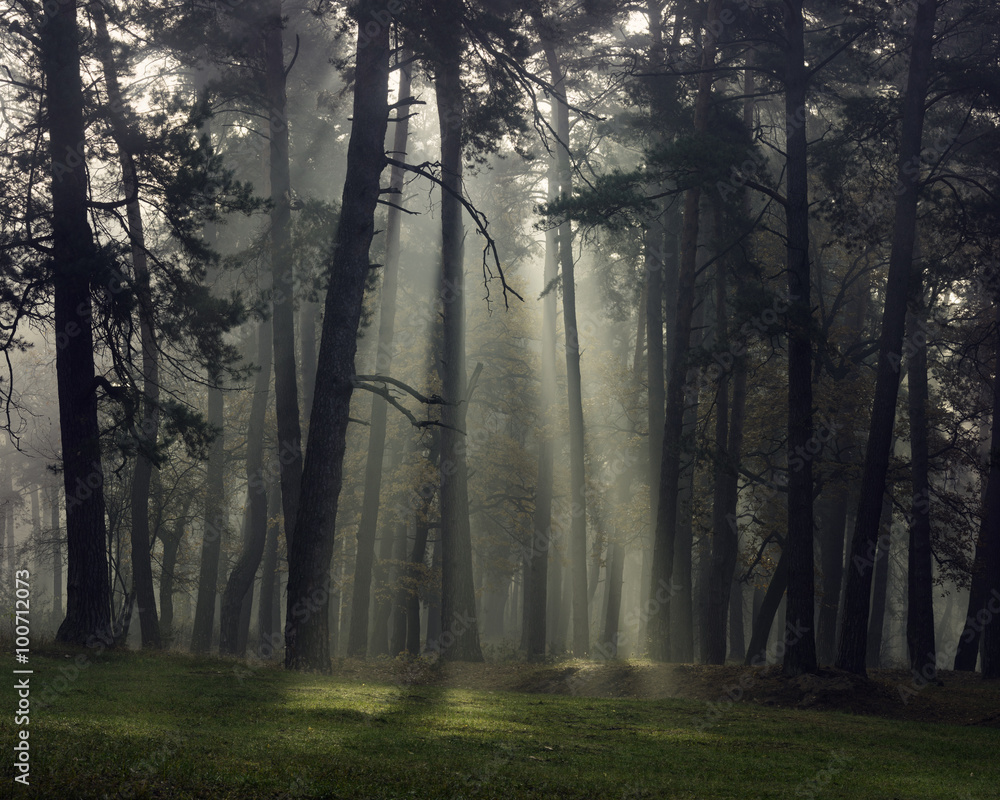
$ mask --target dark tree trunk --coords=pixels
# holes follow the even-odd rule
[[[828,487],[821,496],[820,526],[821,536],[822,594],[819,606],[817,634],[817,653],[819,661],[824,664],[832,664],[836,657],[836,631],[841,587],[843,576],[845,535],[847,518],[848,494],[846,485],[839,483]]]
[[[495,575],[491,577],[498,583],[491,583],[491,578],[487,578],[486,582],[491,588],[484,587],[483,597],[484,601],[482,619],[483,617],[483,637],[494,642],[500,642],[504,637],[504,623],[512,580],[512,575]]]
[[[372,615],[372,632],[370,651],[373,656],[385,655],[389,653],[389,621],[392,609],[392,595],[390,588],[393,582],[395,569],[391,562],[395,543],[394,528],[388,525],[382,532],[375,575],[376,595]]]
[[[979,657],[982,627],[977,618],[977,614],[984,608],[987,592],[986,555],[987,543],[983,538],[983,529],[981,524],[979,540],[976,545],[966,620],[956,648],[954,671],[974,671]]]
[[[408,534],[406,522],[402,521],[398,524],[395,545],[394,559],[397,577],[391,610],[391,633],[389,647],[389,655],[394,657],[404,652],[406,648],[406,627],[407,619],[406,615],[407,587],[406,579],[408,574],[407,559]]]
[[[745,424],[747,392],[747,360],[745,354],[735,356],[733,366],[733,383],[732,416],[729,432],[729,448],[734,468],[726,479],[732,483],[727,496],[727,522],[733,527],[737,545],[737,555],[739,546],[739,533],[736,518],[739,496],[739,468]],[[730,648],[729,659],[742,662],[747,652],[745,637],[744,610],[745,585],[734,576],[730,605]],[[751,48],[745,55],[743,121],[747,131],[753,130],[754,122],[756,83],[755,63],[756,59],[755,51]],[[745,193],[743,200],[743,216],[751,219],[752,209],[750,193]],[[737,269],[736,292],[742,292],[745,287],[743,272]],[[750,241],[747,245],[751,255],[753,245]]]
[[[32,524],[31,531],[31,543],[33,550],[33,559],[32,568],[35,574],[41,577],[43,573],[42,563],[43,565],[42,534],[41,511],[39,501],[39,488],[37,484],[32,487],[30,495],[31,513]]]
[[[617,658],[619,653],[620,620],[625,554],[624,548],[617,542],[610,542],[608,549],[607,567],[606,610],[603,632],[601,636],[601,655],[610,658]]]
[[[551,515],[554,481],[554,442],[550,428],[556,400],[556,299],[553,287],[542,299],[541,364],[541,383],[538,431],[539,449],[533,532],[531,539],[525,550],[525,569],[522,634],[522,646],[530,661],[542,660],[546,653],[549,560],[553,534]],[[556,230],[551,228],[546,233],[544,279],[545,288],[552,286],[558,275],[558,240]],[[552,165],[549,172],[548,198],[551,202],[558,196],[557,187],[558,178]]]
[[[259,369],[255,382],[247,433],[247,448],[246,467],[248,502],[244,541],[223,593],[220,617],[220,654],[243,655],[246,650],[240,646],[240,638],[245,639],[242,612],[248,593],[252,596],[253,583],[265,548],[267,533],[267,503],[268,487],[265,478],[263,450],[265,419],[267,409],[271,371],[271,322],[264,322],[258,327],[256,365]]]
[[[289,170],[289,135],[286,108],[286,76],[283,58],[281,0],[270,0],[266,19],[262,21],[264,28],[266,90],[269,114],[271,210],[272,323],[275,385],[275,411],[278,433],[278,452],[282,494],[282,505],[286,537],[294,530],[302,477],[302,441],[299,412],[294,327],[294,280],[292,256],[290,210],[291,194]]]
[[[409,558],[409,591],[407,597],[407,628],[405,649],[407,653],[413,656],[419,655],[421,650],[420,623],[420,594],[418,590],[419,582],[424,578],[426,551],[429,529],[426,517],[419,516],[416,518],[414,543]]]
[[[727,650],[726,621],[730,611],[730,597],[738,552],[738,530],[734,522],[738,496],[738,475],[746,391],[746,365],[733,377],[732,422],[730,427],[729,372],[724,369],[720,375],[717,392],[716,409],[716,447],[714,477],[712,561],[708,588],[707,627],[701,634],[707,641],[707,662],[713,664],[725,664]],[[725,352],[729,342],[726,279],[724,261],[720,259],[716,268],[716,349],[721,353]]]
[[[982,670],[984,678],[1000,678],[1000,301],[993,300],[997,306],[995,322],[997,329],[997,364],[993,395],[992,429],[984,515],[979,537],[985,551],[981,599],[973,617],[973,607],[970,600],[969,617],[976,620],[978,628],[982,630]],[[985,610],[986,619],[985,630],[979,620]]]
[[[908,596],[906,634],[911,670],[916,678],[923,681],[936,681],[936,660],[933,603],[933,579],[931,542],[927,403],[928,398],[927,349],[926,342],[921,346],[916,346],[910,358],[907,372],[909,388],[908,397],[911,446],[912,499],[908,559]],[[923,321],[923,314],[914,313],[911,317],[911,330],[915,332],[918,321]]]
[[[930,75],[937,0],[926,0],[916,9],[910,62],[904,99],[897,171],[897,197],[892,246],[885,297],[875,394],[851,554],[842,620],[837,667],[863,675],[865,668],[870,588],[872,576],[868,554],[875,549],[899,387],[899,367],[902,348],[911,267],[915,245],[917,201],[920,188],[919,175],[911,176],[912,164],[919,163],[927,87]]]
[[[671,580],[671,659],[676,662],[689,663],[695,660],[695,623],[696,601],[699,619],[704,615],[704,588],[707,584],[710,558],[699,559],[697,587],[694,578],[694,519],[695,475],[699,455],[688,444],[695,440],[699,415],[700,393],[699,386],[701,378],[700,367],[691,366],[686,373],[686,387],[693,387],[685,402],[681,439],[683,445],[678,496],[678,512],[677,533],[675,538],[673,574]],[[689,351],[696,352],[703,347],[706,309],[706,304],[703,300],[698,302],[693,310]],[[706,259],[704,255],[697,258],[699,268]]]
[[[60,523],[58,488],[52,486],[49,504],[50,517],[52,536],[52,568],[53,590],[53,624],[58,623],[62,620],[63,581],[62,538]]]
[[[268,522],[265,545],[261,569],[260,592],[257,627],[258,645],[258,653],[272,653],[278,640],[276,634],[280,626],[275,620],[280,617],[278,601],[278,544],[280,523],[276,519],[280,505],[280,486],[272,485],[268,491],[267,510]]]
[[[346,177],[327,294],[313,406],[295,531],[290,540],[285,633],[285,666],[294,669],[330,670],[328,606],[330,591],[330,567],[338,502],[343,481],[343,462],[355,368],[354,364],[366,277],[370,265],[369,251],[374,231],[374,217],[385,160],[384,145],[388,113],[389,27],[383,25],[373,37],[358,36],[356,78]],[[358,2],[359,20],[381,9],[375,0]]]
[[[83,110],[77,3],[46,7],[38,29],[47,94],[45,98],[51,172],[53,308],[57,345],[56,364],[63,470],[67,514],[68,568],[66,616],[57,630],[57,642],[93,645],[95,636],[106,636],[111,626],[111,589],[108,571],[106,527],[92,324],[91,282],[100,281],[99,257],[87,216],[88,185]]]
[[[442,630],[441,602],[442,598],[440,589],[432,585],[428,592],[425,644],[425,650],[436,653],[439,649],[438,641]],[[433,540],[431,556],[431,570],[433,576],[440,576],[442,571],[442,548],[440,534]]]
[[[364,657],[368,648],[368,621],[374,552],[379,506],[386,435],[387,401],[375,394],[372,406],[361,517],[357,533],[357,547],[354,577],[351,624],[347,652],[348,657]],[[392,367],[400,248],[401,212],[398,207],[404,179],[403,169],[395,164],[390,170],[390,197],[395,205],[388,207],[386,229],[386,249],[381,292],[379,329],[375,371],[376,375],[388,376]],[[396,124],[393,144],[394,158],[402,159],[407,146],[409,120],[405,111],[400,110],[400,119]],[[405,66],[400,69],[399,101],[410,96],[410,68]],[[409,56],[404,52],[400,57],[404,63]]]
[[[889,557],[891,542],[892,508],[891,500],[887,497],[883,503],[880,525],[881,533],[877,541],[877,549],[875,555],[875,566],[872,594],[872,605],[867,636],[866,651],[866,668],[878,668],[880,665],[889,571]]]
[[[464,335],[465,313],[462,206],[462,138],[464,107],[461,80],[461,3],[450,0],[439,8],[441,27],[438,34],[440,48],[435,81],[441,135],[442,225],[442,262],[440,296],[443,304],[441,373],[443,394],[448,403],[442,410],[440,485],[442,572],[441,631],[437,644],[442,657],[458,661],[482,661],[476,612],[468,499],[465,433],[467,399],[465,339]]]
[[[136,434],[137,451],[130,490],[131,524],[130,535],[132,571],[140,622],[142,647],[161,648],[161,642],[150,554],[152,540],[149,517],[150,490],[159,424],[159,363],[154,331],[152,300],[143,223],[139,201],[139,186],[133,155],[128,144],[132,139],[124,115],[125,103],[121,91],[103,7],[100,2],[90,2],[89,7],[96,28],[96,47],[101,63],[107,89],[112,132],[118,152],[130,242],[135,294],[138,308],[141,356],[142,393],[140,426]]]
[[[783,661],[783,672],[790,676],[816,671],[815,630],[813,479],[811,446],[813,433],[812,390],[812,310],[810,298],[809,220],[806,120],[807,115],[806,94],[808,74],[805,62],[803,0],[792,0],[785,3],[786,63],[785,73],[786,157],[786,218],[787,240],[786,260],[789,296],[788,367],[788,498],[786,547],[788,559],[787,624],[797,634],[788,638]]]
[[[225,528],[227,515],[224,483],[225,461],[223,426],[224,422],[224,397],[221,389],[210,386],[208,393],[208,424],[219,431],[210,449],[207,470],[204,522],[197,598],[191,646],[193,653],[207,653],[211,648],[218,595],[219,569],[222,536]]]
[[[587,576],[587,544],[585,444],[580,357],[581,352],[577,319],[572,223],[565,219],[558,227],[558,246],[563,306],[567,376],[567,389],[570,447],[570,500],[573,511],[570,524],[570,577],[572,588],[572,637],[574,655],[585,656],[589,651],[589,618]],[[569,147],[570,131],[564,72],[554,43],[548,33],[547,24],[540,17],[535,20],[541,31],[541,38],[554,91],[554,109],[559,196],[569,197],[572,193],[572,172]]]
[[[692,328],[701,188],[696,186],[686,191],[681,238],[681,254],[676,301],[675,325],[671,332],[675,340],[674,350],[670,359],[667,381],[665,417],[660,474],[659,495],[655,536],[647,634],[650,658],[659,662],[670,659],[670,600],[673,589],[674,551],[677,536],[679,493],[682,468],[682,438],[685,397],[684,387],[687,370],[687,354]],[[705,37],[694,115],[694,130],[701,133],[707,130],[710,98],[712,91],[716,44],[713,25],[717,24],[722,0],[709,0],[707,14],[708,33]]]
[[[308,426],[308,416],[313,404],[317,360],[316,349],[316,330],[321,305],[318,303],[307,300],[302,300],[300,305],[299,320],[299,334],[301,358],[302,401],[301,405],[304,421]]]
[[[746,651],[744,616],[745,585],[734,575],[730,592],[729,617],[729,646],[728,659],[735,662],[742,662],[745,657]]]
[[[344,595],[343,588],[347,569],[345,557],[341,555],[341,550],[346,550],[345,543],[346,539],[335,540],[333,553],[331,557],[334,564],[333,571],[333,589],[330,595],[328,616],[330,649],[331,655],[337,655],[340,651],[344,621],[350,609],[349,599],[346,605],[348,611],[341,614]]]
[[[787,550],[783,549],[770,582],[754,617],[751,638],[744,661],[746,665],[761,666],[767,662],[767,644],[775,617],[788,584],[788,563]]]
[[[168,646],[173,643],[174,635],[173,630],[173,618],[174,614],[173,597],[178,552],[183,538],[190,501],[184,503],[183,509],[170,532],[163,535],[163,553],[161,567],[159,587],[160,614],[160,627],[162,635]]]
[[[658,215],[648,222],[645,238],[645,284],[644,288],[647,349],[646,374],[648,405],[647,478],[649,489],[649,532],[648,545],[652,545],[652,535],[656,529],[665,410],[665,380],[664,317],[663,312],[665,272],[669,260],[672,270],[676,272],[675,254],[668,254],[663,214],[671,213],[662,208],[657,208]],[[647,4],[647,18],[651,39],[650,64],[663,68],[665,59],[661,27],[663,3],[650,0]],[[651,86],[651,121],[654,131],[662,131],[668,123],[665,92],[660,83]],[[648,555],[644,557],[640,601],[644,601],[649,592],[649,577],[646,571],[652,567]],[[662,135],[654,132],[654,140],[662,142]],[[671,338],[674,329],[670,326]]]

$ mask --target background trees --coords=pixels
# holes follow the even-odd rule
[[[658,660],[781,660],[792,675],[833,661],[857,673],[880,663],[905,663],[924,680],[953,655],[967,669],[996,637],[981,619],[997,580],[989,485],[995,370],[995,10],[986,3],[928,2],[887,11],[873,2],[494,3],[455,2],[304,10],[278,4],[69,4],[54,14],[26,3],[3,22],[0,326],[9,368],[1,384],[10,449],[0,473],[0,494],[11,499],[0,539],[8,556],[37,558],[61,639],[126,638],[137,607],[141,642],[271,657],[283,648],[288,667],[326,670],[331,654],[434,653],[474,661],[504,640],[528,654],[648,655]]]

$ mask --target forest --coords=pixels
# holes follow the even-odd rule
[[[0,22],[0,590],[4,648],[35,669],[36,716],[72,699],[43,675],[59,661],[151,671],[196,663],[263,686],[392,674],[410,688],[450,669],[519,669],[532,676],[603,674],[687,675],[736,700],[724,681],[756,681],[873,692],[874,680],[903,707],[957,686],[997,710],[1000,633],[1000,7],[987,0],[303,0],[3,0]],[[296,788],[186,796],[378,796],[299,782]],[[849,778],[826,746],[811,798]],[[591,788],[500,792],[496,796],[600,796]],[[472,782],[481,790],[515,757],[509,754]],[[557,694],[579,695],[584,683],[545,678]],[[935,788],[898,797],[960,797]]]

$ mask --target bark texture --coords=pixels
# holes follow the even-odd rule
[[[787,642],[783,662],[784,674],[792,676],[817,670],[814,621],[815,615],[813,492],[812,329],[812,310],[810,298],[809,220],[806,120],[808,115],[806,102],[807,70],[805,63],[803,1],[785,3],[786,64],[785,73],[786,155],[786,261],[789,296],[788,369],[788,503],[786,544],[788,559],[787,625],[798,633]]]
[[[386,434],[387,402],[383,397],[375,394],[372,406],[361,517],[357,533],[357,545],[352,604],[352,615],[347,651],[349,657],[364,657],[368,648],[368,625],[374,549],[377,528]],[[393,165],[390,174],[390,200],[395,204],[387,209],[385,263],[382,274],[379,327],[375,374],[385,376],[390,374],[394,352],[394,337],[400,249],[401,213],[399,209],[404,173],[401,166]],[[403,159],[407,144],[409,120],[404,105],[399,112],[400,120],[396,123],[393,146],[394,158]],[[403,100],[410,96],[411,71],[408,65],[400,68],[398,99]],[[404,63],[409,56],[404,52],[400,58]]]
[[[256,378],[248,425],[246,469],[248,500],[244,536],[240,551],[223,593],[220,615],[220,654],[243,655],[246,648],[239,643],[244,639],[241,612],[248,594],[252,594],[253,583],[264,551],[267,535],[267,502],[268,486],[265,478],[263,450],[265,418],[268,402],[271,371],[271,322],[260,323],[257,333],[257,346],[256,365],[259,369]]]
[[[659,495],[654,543],[647,635],[649,654],[653,660],[665,661],[670,659],[670,602],[673,583],[675,541],[677,537],[679,497],[682,462],[681,444],[686,400],[684,388],[687,371],[687,353],[692,329],[701,189],[697,185],[686,192],[681,237],[681,253],[676,300],[676,313],[672,333],[675,343],[668,370],[664,429],[660,472]],[[707,12],[707,22],[695,108],[694,129],[697,134],[707,130],[716,51],[715,29],[721,8],[721,0],[710,0]]]
[[[104,487],[97,408],[98,401],[93,342],[91,283],[100,281],[101,265],[87,215],[88,186],[85,160],[77,152],[85,143],[77,3],[46,7],[38,31],[46,89],[45,105],[51,170],[53,307],[57,347],[56,364],[68,550],[66,615],[58,628],[56,640],[67,644],[93,644],[96,636],[108,637],[111,625],[111,589],[108,571]]]
[[[337,509],[343,481],[343,467],[349,412],[355,372],[355,358],[365,282],[370,263],[369,252],[374,231],[374,215],[380,190],[380,177],[386,163],[384,145],[388,115],[389,29],[383,25],[374,37],[358,36],[356,80],[346,176],[325,307],[315,390],[295,531],[290,541],[285,632],[285,664],[286,668],[330,671],[328,606],[331,590],[330,566]],[[360,20],[381,9],[375,0],[358,2],[355,11]]]
[[[851,548],[851,558],[844,600],[837,667],[859,674],[865,674],[869,601],[872,573],[868,552],[875,548],[887,471],[899,386],[899,372],[911,269],[915,244],[917,201],[920,188],[919,174],[913,175],[913,164],[919,164],[927,88],[931,69],[934,27],[938,0],[925,0],[916,10],[907,85],[904,100],[897,172],[897,199],[878,360],[877,378],[859,502]]]
[[[442,658],[459,661],[482,661],[476,610],[468,498],[465,434],[467,402],[467,381],[465,343],[464,234],[462,219],[462,141],[464,102],[461,80],[462,43],[460,26],[462,7],[460,3],[450,0],[439,8],[438,57],[435,80],[441,137],[441,182],[442,265],[439,290],[442,307],[442,348],[440,369],[444,397],[449,403],[442,408],[441,453],[439,468],[440,490],[442,578],[441,599],[441,631],[436,643]]]
[[[281,0],[270,0],[267,14],[264,20],[265,80],[269,115],[271,210],[272,326],[275,382],[275,409],[278,432],[278,453],[282,493],[282,504],[285,532],[294,531],[302,476],[302,441],[299,411],[295,346],[294,305],[295,290],[291,240],[291,191],[289,165],[289,134],[286,107],[286,76],[283,57],[282,14]]]

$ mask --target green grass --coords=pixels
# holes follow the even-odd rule
[[[115,653],[93,658],[73,681],[57,679],[74,674],[72,658],[32,655],[31,789],[13,784],[15,797],[105,798],[450,798],[611,798],[809,798],[975,800],[1000,797],[999,732],[994,729],[900,722],[828,712],[776,709],[746,704],[722,708],[707,727],[708,705],[692,700],[644,701],[461,690],[424,685],[375,684],[341,677],[302,676],[270,667],[249,670],[231,662],[166,655]],[[7,754],[14,737],[13,715],[3,714],[0,730]],[[14,771],[8,754],[0,797],[8,796]]]

